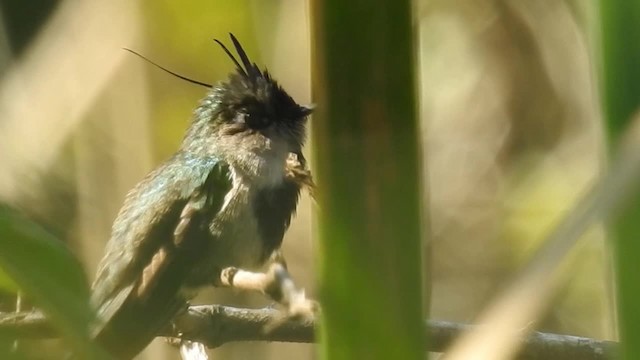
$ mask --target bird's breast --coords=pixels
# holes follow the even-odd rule
[[[216,240],[212,250],[223,257],[220,261],[222,267],[232,266],[246,268],[255,268],[261,266],[264,256],[263,243],[255,214],[254,199],[254,190],[247,184],[236,184],[227,195],[223,207],[216,217],[212,221],[210,229]]]
[[[211,238],[208,250],[203,263],[194,270],[198,278],[206,274],[212,276],[217,271],[230,266],[251,270],[261,267],[274,249],[272,244],[274,243],[273,234],[265,232],[263,219],[259,218],[264,209],[264,194],[268,193],[274,196],[269,198],[277,201],[278,195],[273,191],[281,186],[284,181],[284,173],[285,155],[275,151],[271,151],[258,156],[253,153],[251,157],[245,154],[241,161],[229,164],[233,186],[225,196],[221,209],[213,214],[206,220],[207,236]],[[284,224],[284,218],[279,220]],[[280,234],[279,240],[283,239]]]

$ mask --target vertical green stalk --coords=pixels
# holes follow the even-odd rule
[[[411,0],[313,0],[312,9],[315,51],[313,55],[313,89],[317,110],[312,121],[313,125],[315,166],[319,184],[319,214],[321,297],[323,308],[321,339],[322,359],[423,359],[424,353],[421,278],[420,184],[418,130],[416,115],[413,37]]]
[[[640,100],[640,2],[625,0],[600,0],[602,47],[603,97],[607,128],[611,144],[615,145],[620,135],[635,113],[639,110]],[[640,359],[640,344],[637,340],[640,335],[640,282],[638,278],[640,271],[640,240],[640,197],[630,198],[628,206],[613,224],[612,233],[614,235],[619,314],[618,322],[622,343],[622,359]]]

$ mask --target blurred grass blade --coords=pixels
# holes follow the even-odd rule
[[[606,121],[606,128],[612,143],[618,142],[621,129],[625,127],[632,115],[640,107],[640,40],[640,2],[624,0],[601,0],[600,4],[602,51],[602,70],[603,86],[602,90]],[[640,235],[640,193],[629,199],[630,203],[626,211],[613,223],[612,234],[614,238],[615,270],[617,278],[618,322],[622,344],[621,352],[623,359],[640,359],[640,342],[636,341],[640,333],[640,282],[637,277],[640,272],[640,243],[637,239]]]
[[[416,118],[414,61],[411,1],[378,0],[363,2],[335,0],[316,0],[312,3],[315,49],[313,82],[314,102],[318,104],[312,121],[315,165],[320,190],[318,201],[321,209],[319,213],[321,300],[323,307],[320,336],[322,359],[424,359],[421,271],[421,202],[418,130]]]
[[[84,358],[99,358],[99,354],[89,340],[89,326],[94,318],[89,304],[89,290],[84,272],[78,260],[70,253],[65,245],[38,225],[25,218],[9,207],[0,205],[0,266],[12,279],[26,296],[47,314],[52,322]]]
[[[3,291],[7,293],[13,294],[17,293],[18,289],[17,285],[11,278],[5,271],[4,272],[0,266],[0,291]]]
[[[590,192],[580,200],[547,238],[540,249],[504,292],[484,311],[477,321],[481,326],[464,335],[452,345],[446,356],[448,360],[484,359],[491,360],[510,359],[516,352],[521,342],[524,330],[529,330],[530,324],[537,320],[561,285],[564,283],[559,271],[580,238],[591,226],[606,220],[617,210],[623,209],[629,199],[639,193],[640,175],[640,116],[636,116],[634,123],[630,125],[619,145],[615,160],[612,164],[610,171],[601,177]]]

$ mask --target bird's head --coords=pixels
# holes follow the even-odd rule
[[[190,132],[197,131],[200,139],[206,133],[213,134],[217,148],[224,147],[227,151],[234,147],[239,151],[251,146],[258,150],[265,148],[284,147],[289,152],[299,153],[305,138],[305,129],[306,119],[313,108],[299,105],[272,77],[266,69],[260,70],[256,63],[251,61],[236,38],[230,33],[230,38],[237,53],[238,59],[220,40],[215,40],[236,66],[235,71],[230,74],[228,80],[213,86],[209,95],[205,98],[196,112],[196,118]]]

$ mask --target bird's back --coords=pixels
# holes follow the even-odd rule
[[[130,192],[121,211],[114,223],[112,237],[107,246],[107,252],[100,266],[93,288],[92,301],[97,310],[101,323],[95,330],[95,339],[116,358],[129,359],[139,353],[186,304],[187,299],[180,290],[196,262],[202,261],[212,242],[207,225],[221,206],[222,198],[230,185],[227,174],[214,169],[221,164],[214,159],[207,160],[190,158],[184,154],[178,154],[150,174]],[[210,196],[206,205],[212,208],[194,213],[184,236],[184,241],[178,246],[175,242],[174,234],[185,208],[194,196]],[[220,190],[216,199],[212,190]]]

